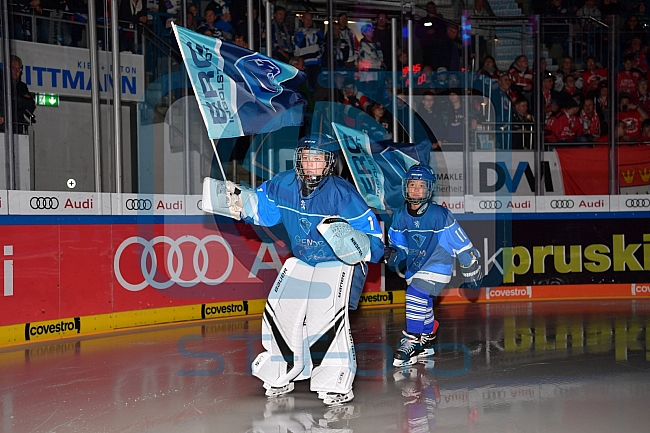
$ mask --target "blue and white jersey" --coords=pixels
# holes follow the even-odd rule
[[[300,191],[301,183],[296,176],[295,171],[291,170],[279,174],[256,189],[257,200],[248,200],[244,210],[245,220],[261,226],[271,226],[282,223],[290,237],[293,255],[312,266],[325,261],[339,261],[327,242],[317,230],[317,226],[326,216],[341,216],[355,229],[368,235],[371,245],[371,261],[375,263],[382,259],[384,250],[382,230],[376,217],[351,183],[337,176],[327,176],[309,196],[303,197]]]
[[[303,58],[305,65],[320,65],[324,41],[324,37],[320,29],[300,27],[302,28],[297,29],[294,39],[295,48],[294,51],[294,55]]]
[[[422,214],[415,217],[410,215],[407,209],[406,204],[393,215],[393,222],[388,232],[389,244],[397,249],[399,261],[406,260],[407,271],[405,275],[407,281],[419,271],[428,272],[428,278],[443,283],[448,283],[451,279],[454,257],[458,257],[461,264],[465,266],[469,265],[472,259],[470,252],[474,251],[473,245],[450,211],[439,205],[430,202]]]

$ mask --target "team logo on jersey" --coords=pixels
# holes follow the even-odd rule
[[[280,64],[257,53],[244,57],[236,61],[235,65],[244,79],[251,93],[259,101],[268,107],[275,110],[272,104],[272,99],[282,93],[283,89],[281,83],[295,76],[295,72],[290,69],[283,68]]]
[[[423,243],[426,238],[425,236],[418,234],[413,234],[411,237],[414,242],[419,246],[417,247],[421,247]]]
[[[310,221],[305,218],[301,218],[303,219],[300,219],[300,226],[305,233],[306,234],[308,234],[310,231],[312,225]]]

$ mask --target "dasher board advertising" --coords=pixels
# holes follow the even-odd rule
[[[91,98],[91,66],[88,49],[68,47],[12,40],[13,53],[21,58],[23,65],[22,79],[32,93],[49,93],[64,96]],[[139,101],[143,94],[145,85],[144,78],[144,56],[122,52],[120,56],[120,64],[122,100],[127,101]],[[99,67],[99,91],[102,98],[113,94],[112,53],[107,51],[98,51]]]

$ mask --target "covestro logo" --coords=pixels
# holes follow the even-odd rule
[[[527,286],[525,287],[501,288],[486,288],[486,299],[507,299],[514,298],[518,299],[523,298],[532,298],[532,286]]]
[[[240,302],[209,304],[202,304],[201,311],[201,315],[202,319],[220,317],[244,315],[247,315],[249,311],[248,301],[240,301]]]
[[[79,334],[81,330],[81,321],[79,316],[72,319],[64,319],[54,322],[41,322],[37,324],[27,323],[25,325],[25,339],[26,341],[52,335],[52,334],[59,335]]]
[[[650,296],[650,284],[632,284],[631,287],[631,291],[633,296],[641,295]]]
[[[388,292],[381,292],[364,295],[360,296],[360,305],[385,304],[393,304],[393,295],[390,291]]]

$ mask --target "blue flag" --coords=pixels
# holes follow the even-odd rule
[[[387,141],[381,141],[371,142],[365,132],[332,122],[333,129],[340,144],[356,186],[368,205],[376,209],[392,211],[404,205],[404,198],[402,194],[402,180],[411,166],[419,163],[429,165],[431,142],[425,140],[418,144],[402,143],[394,143]]]
[[[238,46],[174,25],[172,26],[182,53],[183,59],[207,129],[209,138],[213,139],[237,137],[274,131],[283,127],[301,125],[303,113],[306,102],[303,96],[295,90],[305,78],[304,74],[291,66]]]

